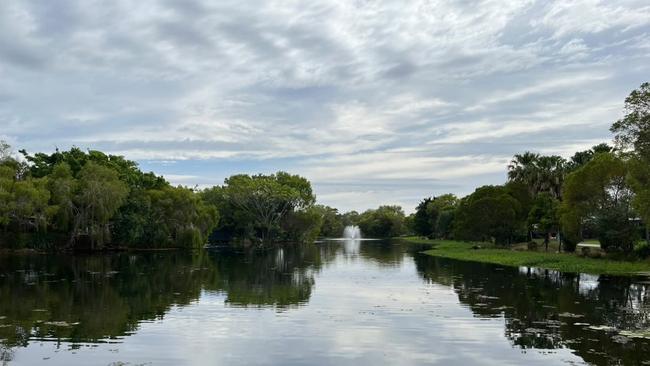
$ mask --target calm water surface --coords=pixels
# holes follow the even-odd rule
[[[0,256],[0,362],[7,365],[225,365],[237,364],[398,365],[436,364],[441,365],[637,365],[650,364],[650,327],[650,282],[642,278],[594,276],[505,267],[441,259],[410,253],[406,246],[396,243],[375,241],[338,241],[253,252],[225,250],[91,256]]]

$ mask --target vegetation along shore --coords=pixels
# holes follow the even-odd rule
[[[66,151],[32,154],[22,149],[17,156],[5,142],[0,147],[0,248],[56,251],[126,249],[194,248],[217,242],[262,246],[272,243],[312,242],[319,237],[340,237],[345,226],[358,226],[365,237],[380,238],[415,236],[427,239],[419,242],[434,245],[429,254],[495,263],[594,273],[630,273],[650,270],[650,92],[650,83],[644,83],[625,99],[625,116],[612,124],[613,144],[601,143],[566,159],[558,155],[546,155],[530,152],[515,155],[507,167],[507,180],[504,184],[482,186],[463,198],[448,193],[424,198],[408,217],[399,205],[385,205],[360,213],[353,211],[340,214],[336,208],[317,204],[310,181],[303,177],[284,172],[257,175],[237,174],[225,179],[224,184],[202,189],[172,185],[164,177],[141,171],[136,163],[125,158],[92,150],[84,151],[76,147]],[[579,250],[580,257],[573,254],[578,244],[588,240],[595,244],[597,251]],[[468,242],[479,242],[489,249],[473,250]]]

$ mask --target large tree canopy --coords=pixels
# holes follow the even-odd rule
[[[302,177],[284,172],[269,175],[235,175],[226,179],[223,186],[210,188],[203,192],[204,200],[218,207],[222,215],[223,219],[217,234],[220,238],[225,239],[237,238],[242,239],[259,239],[263,241],[268,241],[284,239],[288,231],[289,226],[283,227],[283,222],[290,218],[294,222],[307,219],[306,211],[311,209],[315,202],[310,182]],[[302,236],[295,233],[291,236]]]
[[[636,239],[635,230],[631,220],[635,215],[632,209],[633,191],[627,182],[628,170],[628,163],[622,158],[611,153],[602,153],[597,155],[585,165],[567,176],[564,199],[562,206],[562,221],[567,230],[574,230],[569,235],[580,237],[581,226],[590,220],[596,224],[599,238],[602,247],[607,251],[615,251],[620,250],[628,252],[632,250]]]
[[[507,188],[503,186],[484,186],[475,190],[475,192],[461,200],[457,210],[454,229],[454,236],[459,239],[470,240],[493,241],[501,245],[508,245],[513,243],[518,232],[522,231],[524,222],[521,216],[521,204],[512,196]]]

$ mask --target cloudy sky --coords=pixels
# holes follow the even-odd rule
[[[75,145],[124,155],[175,183],[202,186],[219,184],[232,173],[268,173],[282,169],[305,176],[313,182],[319,201],[346,210],[361,210],[384,203],[400,204],[409,212],[421,197],[449,192],[466,195],[477,185],[503,183],[507,162],[513,154],[527,150],[565,155],[611,138],[607,127],[622,114],[622,103],[628,92],[650,78],[650,3],[646,1],[502,1],[400,1],[341,0],[279,1],[150,1],[16,1],[0,1],[0,138],[29,151],[50,151]]]

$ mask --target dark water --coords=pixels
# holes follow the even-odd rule
[[[0,256],[0,360],[7,365],[210,365],[250,364],[389,365],[552,365],[556,364],[635,365],[650,364],[650,339],[640,337],[650,328],[650,284],[641,278],[590,276],[512,268],[441,259],[411,253],[400,243],[359,241],[285,247],[261,252],[206,251],[90,256]]]

